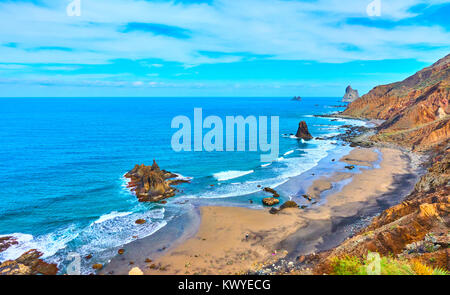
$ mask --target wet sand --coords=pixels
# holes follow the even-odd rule
[[[327,198],[321,205],[312,206],[307,209],[286,209],[275,215],[269,213],[267,209],[261,210],[233,207],[200,207],[201,222],[198,231],[191,237],[169,248],[164,254],[147,263],[143,261],[147,257],[141,256],[138,262],[127,266],[123,260],[121,270],[115,274],[124,273],[138,266],[144,274],[235,274],[258,269],[262,263],[271,263],[283,257],[292,258],[298,255],[305,254],[333,247],[351,234],[351,228],[367,215],[380,213],[385,206],[399,201],[412,187],[417,177],[411,173],[410,160],[404,153],[397,149],[381,148],[382,159],[379,161],[379,153],[374,149],[356,148],[338,161],[357,166],[353,170],[344,169],[327,176],[318,176],[307,191],[317,199]],[[344,180],[350,181],[339,190],[333,191],[334,185]],[[105,269],[110,269],[119,262],[116,261]]]

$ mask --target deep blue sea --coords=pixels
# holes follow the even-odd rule
[[[314,167],[320,160],[339,147],[332,139],[303,141],[288,135],[296,132],[299,121],[305,120],[312,135],[316,137],[329,137],[343,131],[338,126],[355,122],[312,116],[316,114],[329,114],[343,109],[334,106],[343,104],[339,98],[303,98],[300,103],[289,98],[0,98],[0,236],[14,235],[20,243],[0,254],[0,261],[16,258],[28,249],[39,249],[47,260],[62,263],[69,252],[97,255],[105,260],[115,253],[114,249],[135,239],[148,236],[175,220],[181,209],[181,200],[191,200],[191,204],[213,203],[222,204],[227,200],[248,205],[248,196],[260,190],[257,185],[274,187]],[[216,115],[225,120],[225,116],[280,116],[280,149],[278,159],[271,163],[260,163],[260,152],[174,152],[171,147],[171,138],[176,129],[171,129],[171,121],[175,116],[182,115],[192,118],[196,107],[203,109],[203,116]],[[161,168],[191,179],[191,183],[178,187],[181,191],[165,205],[140,203],[126,188],[123,175],[137,164],[151,164],[154,158]],[[145,217],[149,222],[144,226],[136,226],[134,220]],[[252,206],[260,206],[260,199]]]

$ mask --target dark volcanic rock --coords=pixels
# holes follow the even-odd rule
[[[5,237],[1,237],[0,240],[0,252],[2,252],[9,248],[10,246],[18,244],[17,240],[13,237],[11,236],[7,236]]]
[[[360,97],[357,90],[355,89],[351,89],[353,88],[349,85],[346,89],[345,96],[344,94],[343,101],[346,102],[352,102]]]
[[[263,191],[270,193],[274,196],[273,197],[277,198],[281,196],[277,193],[277,191],[269,187],[265,187],[264,189],[263,187]]]
[[[189,181],[177,179],[172,180],[170,179],[178,176],[176,174],[163,170],[162,171],[154,160],[152,166],[137,165],[130,171],[123,176],[130,179],[128,186],[136,195],[140,202],[157,202],[175,195],[175,188],[171,187],[171,185],[175,185]]]
[[[297,138],[301,138],[305,140],[309,140],[313,138],[309,132],[308,129],[307,125],[305,121],[301,121],[299,124],[299,126],[296,135]]]
[[[274,214],[276,214],[281,211],[288,208],[297,208],[299,207],[297,203],[291,200],[287,201],[280,206],[279,209],[275,208],[274,207],[269,210],[269,213]]]
[[[40,257],[44,254],[34,249],[33,249],[26,252],[19,257],[15,260],[8,260],[4,262],[0,265],[0,275],[34,275],[38,274],[47,275],[56,275],[58,271],[56,264],[51,264],[44,262]]]
[[[280,206],[281,211],[282,209],[291,208],[298,208],[298,204],[295,202],[291,200],[287,201]]]

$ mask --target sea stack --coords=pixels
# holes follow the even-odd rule
[[[309,132],[308,129],[307,125],[305,121],[301,121],[299,124],[298,131],[297,129],[296,137],[299,138],[306,140],[309,140],[313,138]]]
[[[123,176],[130,179],[128,186],[132,191],[134,191],[137,197],[140,202],[157,202],[175,195],[176,189],[170,186],[189,181],[179,179],[169,180],[178,176],[176,174],[160,169],[155,160],[153,160],[152,166],[137,165]]]
[[[346,89],[345,94],[342,100],[344,102],[352,102],[360,97],[357,90],[352,88],[349,84]]]

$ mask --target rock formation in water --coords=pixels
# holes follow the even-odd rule
[[[450,82],[450,54],[443,59],[400,82],[375,87],[367,94],[350,104],[342,114],[351,117],[386,120],[378,129],[378,133],[370,139],[374,141],[391,142],[419,151],[425,151],[441,143],[450,137],[450,109],[449,104]]]
[[[0,275],[34,275],[38,274],[47,275],[56,275],[58,271],[56,264],[50,264],[45,262],[40,258],[43,254],[36,250],[33,249],[28,251],[23,254],[18,258],[14,260],[8,260],[0,264]]]
[[[294,96],[292,99],[292,101],[301,101],[302,98],[299,96]]]
[[[313,138],[309,132],[308,129],[307,125],[305,121],[301,121],[299,124],[299,126],[297,132],[295,136],[298,138],[301,138],[305,140],[309,140]]]
[[[359,98],[359,95],[357,90],[352,88],[349,84],[346,89],[345,94],[343,97],[342,101],[345,102],[352,102]]]
[[[2,252],[9,248],[9,247],[13,245],[17,245],[18,243],[17,239],[11,236],[6,236],[4,237],[0,237],[0,252]]]
[[[128,186],[136,195],[140,202],[157,202],[175,195],[176,189],[171,186],[185,182],[189,182],[186,180],[176,179],[172,179],[178,176],[173,173],[163,170],[162,171],[154,160],[152,166],[137,165],[130,171],[123,176],[130,179]]]
[[[278,204],[280,201],[274,197],[269,197],[271,198],[264,198],[262,201],[264,205],[268,206],[272,206]]]

